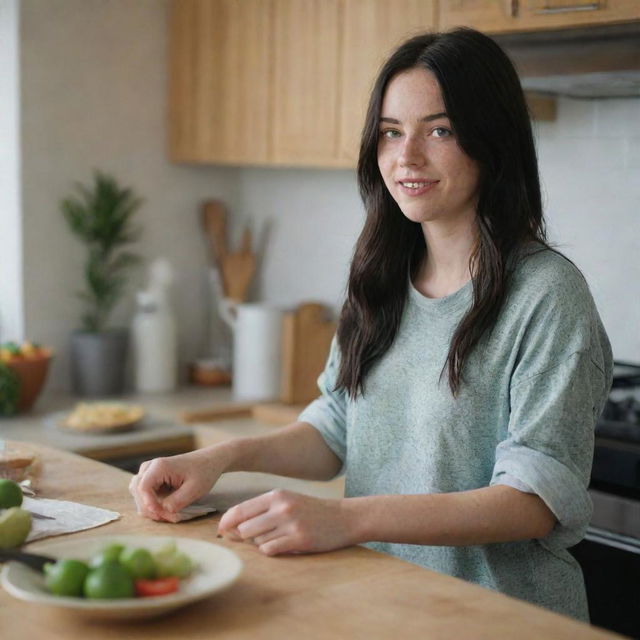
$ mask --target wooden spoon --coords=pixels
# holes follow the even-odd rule
[[[223,278],[225,285],[225,292],[228,298],[236,302],[241,303],[247,299],[247,293],[256,269],[256,255],[252,251],[251,247],[252,243],[252,237],[250,229],[246,227],[243,233],[240,249],[235,252],[227,252],[222,261],[222,268]]]
[[[223,260],[227,253],[226,236],[226,212],[223,204],[218,201],[206,201],[203,205],[202,213],[203,225],[207,233],[212,253],[212,257],[214,264],[221,268]]]

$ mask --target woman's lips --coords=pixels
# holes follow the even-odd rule
[[[438,181],[414,180],[404,180],[397,183],[402,193],[409,196],[419,196],[431,190],[437,185]]]

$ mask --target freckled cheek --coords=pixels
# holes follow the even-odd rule
[[[378,166],[381,176],[384,182],[387,187],[387,189],[391,190],[392,186],[390,182],[390,170],[388,166],[383,162],[378,161]]]

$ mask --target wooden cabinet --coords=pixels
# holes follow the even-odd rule
[[[339,158],[345,165],[354,166],[357,160],[360,137],[365,117],[370,92],[380,67],[395,47],[408,37],[434,28],[436,8],[434,0],[347,0],[344,4],[343,24],[342,28],[343,46],[340,69]]]
[[[338,158],[338,60],[340,52],[339,20],[342,0],[171,0],[169,19],[169,158],[175,162],[244,165],[306,165],[331,166]]]
[[[640,20],[640,2],[636,0],[446,0],[438,2],[438,28],[444,30],[457,26],[470,26],[489,33],[528,31],[598,25]]]
[[[271,60],[271,3],[267,0],[176,0],[170,4],[169,29],[169,158],[177,162],[246,164],[267,162],[270,158]]]
[[[436,13],[435,0],[172,0],[169,21],[169,157],[176,162],[338,167],[355,167],[358,144],[368,96],[375,75],[385,56],[408,34],[433,28]]]
[[[499,33],[640,20],[640,0],[171,0],[169,20],[169,158],[175,162],[283,166],[354,167],[369,94],[380,64],[397,44],[413,33],[468,24],[489,33]]]
[[[340,47],[340,0],[275,0],[274,5],[273,107],[272,118],[273,151],[271,159],[275,164],[310,165],[332,165],[337,158],[338,140],[338,83]]]

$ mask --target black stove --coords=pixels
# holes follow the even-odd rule
[[[590,488],[603,491],[609,494],[640,500],[640,365],[616,361],[611,392],[595,430],[595,447]],[[640,530],[631,532],[640,538]]]
[[[595,432],[597,438],[609,438],[621,441],[640,442],[640,365],[616,361],[614,369],[614,375],[611,394],[605,405],[602,415],[597,424]]]
[[[589,490],[593,504],[593,515],[585,539],[570,550],[581,566],[585,579],[592,624],[636,638],[640,638],[640,590],[636,587],[640,582],[640,365],[616,361],[611,392],[595,430],[595,450]]]

